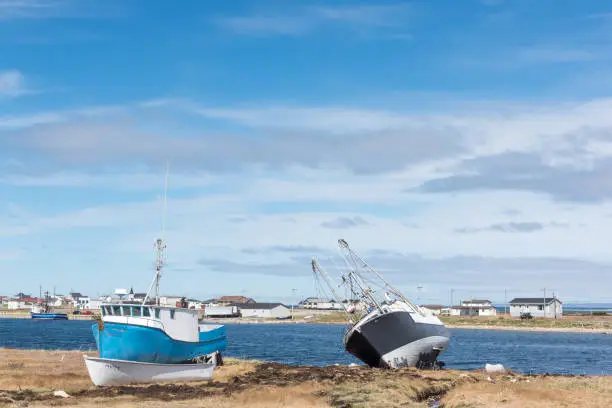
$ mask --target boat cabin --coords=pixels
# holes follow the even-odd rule
[[[160,308],[150,307],[150,306],[123,304],[114,304],[110,305],[105,305],[101,306],[101,316],[119,316],[142,317],[154,317],[158,319],[160,318]]]
[[[123,303],[119,304],[101,304],[101,313],[103,322],[141,326],[156,328],[161,330],[174,339],[184,341],[199,341],[199,332],[208,330],[207,328],[199,325],[198,318],[198,313],[196,310],[182,309],[152,305],[134,304],[127,304]]]

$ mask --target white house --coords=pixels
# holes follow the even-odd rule
[[[242,304],[236,305],[238,308],[242,317],[270,318],[281,319],[290,318],[291,312],[288,307],[280,303],[249,303],[247,304]]]
[[[442,305],[422,305],[421,307],[429,311],[434,315],[439,315],[443,312],[442,311],[446,309],[446,307]]]
[[[204,311],[204,315],[208,317],[235,317],[239,316],[238,306],[223,306],[210,304],[206,304]]]
[[[73,306],[76,309],[89,309],[90,298],[78,292],[72,292],[71,291],[70,296],[72,300]]]
[[[166,307],[177,307],[177,304],[180,304],[182,298],[184,297],[178,296],[161,296],[159,297],[160,303],[160,305]]]
[[[529,313],[533,317],[559,318],[563,316],[562,302],[555,297],[551,298],[545,298],[516,298],[510,301],[510,315],[513,317],[519,317],[523,314]]]
[[[108,297],[97,297],[99,298],[94,298],[90,299],[89,304],[89,309],[92,310],[100,310],[101,308],[101,304],[107,302]]]
[[[343,310],[342,304],[338,303],[333,300],[323,298],[309,297],[300,302],[298,305],[305,309],[331,310]]]
[[[496,316],[497,312],[496,308],[492,305],[491,301],[487,300],[474,299],[472,300],[462,301],[460,306],[452,306],[450,310],[450,316]]]
[[[90,309],[90,298],[87,296],[81,296],[76,299],[76,306],[74,306],[78,309],[84,310],[85,309]]]
[[[32,305],[27,305],[26,302],[16,299],[10,299],[7,304],[7,308],[10,310],[24,309],[29,307]]]
[[[202,310],[204,307],[204,303],[200,301],[193,299],[189,299],[187,300],[188,304],[188,308],[191,309]]]
[[[49,301],[49,305],[53,307],[62,307],[64,303],[63,301],[63,297],[61,295],[57,295],[53,297],[50,297]]]

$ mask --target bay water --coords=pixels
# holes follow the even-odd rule
[[[449,347],[439,358],[446,363],[446,368],[459,369],[474,369],[484,367],[485,363],[500,363],[510,369],[524,373],[547,373],[589,375],[612,375],[612,335],[589,333],[527,332],[492,330],[451,329],[452,338]],[[227,324],[228,349],[224,352],[225,356],[278,362],[295,365],[312,365],[321,366],[339,364],[361,363],[342,349],[342,340],[347,326],[332,324]],[[0,319],[0,348],[83,350],[96,350],[91,328],[92,321],[42,321],[26,319]]]

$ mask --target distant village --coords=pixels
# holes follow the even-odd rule
[[[202,317],[218,318],[247,317],[282,319],[291,318],[294,309],[314,311],[337,311],[344,310],[346,303],[351,302],[358,308],[358,302],[345,300],[345,305],[326,298],[309,297],[301,301],[296,305],[287,305],[277,302],[259,302],[249,297],[232,295],[224,296],[214,299],[200,300],[176,296],[164,295],[159,298],[161,307],[182,307],[202,311]],[[145,299],[147,293],[136,293],[132,290],[118,289],[111,295],[91,298],[78,292],[72,292],[67,295],[56,294],[36,297],[21,292],[13,296],[0,296],[0,311],[29,311],[44,300],[52,307],[59,309],[71,309],[73,314],[99,314],[103,303],[125,301],[142,303]],[[505,306],[503,312],[513,317],[532,317],[559,318],[563,316],[563,302],[554,296],[552,297],[514,298]],[[428,310],[434,315],[475,317],[480,316],[497,316],[498,310],[489,299],[473,299],[459,302],[452,306],[424,304],[420,306]],[[146,303],[153,303],[152,299]]]
[[[224,296],[214,299],[202,300],[187,298],[179,296],[164,295],[159,297],[160,307],[181,307],[203,311],[202,316],[214,318],[249,317],[284,319],[291,317],[292,309],[314,309],[331,311],[344,309],[342,305],[330,300],[311,297],[304,300],[293,306],[288,306],[279,302],[258,302],[249,297],[232,295]],[[56,309],[72,309],[72,314],[99,314],[103,303],[128,302],[135,302],[142,303],[146,297],[146,293],[141,293],[119,289],[114,294],[92,298],[79,292],[70,292],[67,296],[59,294],[35,297],[24,293],[19,293],[14,296],[0,296],[0,310],[13,311],[29,311],[35,306],[41,304],[44,300],[50,306]],[[145,303],[151,304],[155,301],[151,299]]]

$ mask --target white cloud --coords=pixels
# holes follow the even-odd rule
[[[14,70],[10,70],[6,71],[0,71],[0,98],[5,97],[16,97],[28,92],[26,91],[25,84],[25,80],[24,76],[21,72]]]
[[[409,20],[411,7],[404,3],[390,4],[341,6],[321,6],[300,8],[283,12],[262,12],[244,16],[226,16],[215,19],[216,24],[236,34],[260,36],[280,35],[295,36],[307,34],[319,28],[326,26],[340,27],[360,32],[371,29],[386,29],[388,34],[394,35],[399,39],[406,39],[411,37],[405,32],[404,28]]]
[[[566,47],[546,47],[540,46],[523,49],[519,52],[518,57],[521,60],[525,62],[541,62],[560,63],[581,62],[590,61],[612,57],[607,50],[601,50],[598,52],[588,49],[569,49]]]
[[[151,256],[149,244],[158,232],[161,214],[160,194],[163,178],[160,171],[167,156],[172,156],[167,238],[174,268],[213,274],[284,274],[307,279],[309,255],[327,254],[341,236],[408,285],[412,268],[427,276],[429,286],[442,297],[447,290],[446,275],[484,292],[521,281],[521,290],[528,294],[534,273],[544,284],[562,264],[567,266],[563,279],[555,279],[556,290],[588,298],[587,287],[572,287],[571,272],[599,275],[612,260],[605,242],[612,222],[611,190],[605,180],[610,168],[600,162],[612,156],[610,98],[586,102],[556,103],[540,106],[473,105],[471,109],[423,112],[344,107],[200,107],[190,101],[168,100],[135,104],[119,111],[86,109],[103,116],[85,117],[82,113],[62,113],[58,122],[13,129],[1,135],[3,161],[23,164],[7,167],[0,182],[17,194],[20,188],[65,186],[75,193],[112,198],[113,205],[89,205],[73,211],[45,208],[17,218],[12,212],[0,213],[0,234],[32,242],[57,232],[65,241],[87,247],[103,259],[133,255],[146,264]],[[172,107],[196,120],[213,118],[241,128],[236,134],[198,133],[177,135],[160,124],[157,114]],[[429,181],[484,172],[498,178],[478,190],[462,188],[418,189]],[[28,168],[31,153],[54,161],[43,174]],[[534,175],[547,176],[546,183],[508,186],[507,181]],[[111,246],[99,248],[97,240],[110,234],[114,239]],[[568,169],[587,171],[584,176],[567,178]],[[310,247],[297,254],[280,248]],[[33,204],[19,202],[26,210]],[[141,119],[149,128],[140,128]],[[71,157],[78,151],[80,160]]]
[[[117,15],[117,4],[109,4],[112,2],[99,2],[88,0],[0,0],[0,23],[4,20],[31,19],[75,18],[93,17],[98,18]]]
[[[3,20],[25,18],[36,18],[53,15],[57,6],[61,4],[61,1],[53,0],[0,0],[0,21]]]

